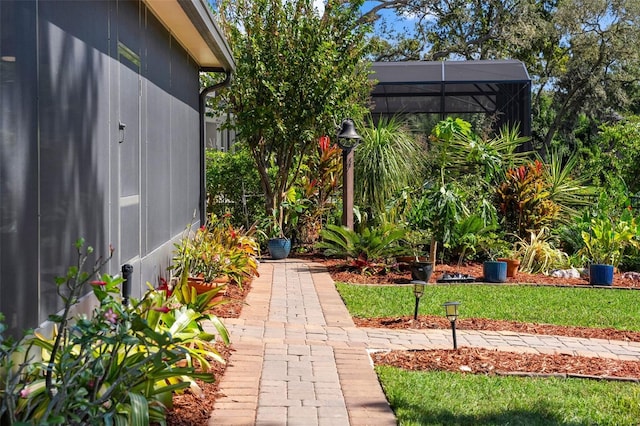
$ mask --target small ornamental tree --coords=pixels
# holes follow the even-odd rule
[[[277,210],[274,226],[281,230],[283,220],[282,203],[299,174],[304,157],[316,144],[321,135],[333,135],[342,119],[349,117],[358,120],[363,116],[371,87],[368,77],[368,67],[363,59],[366,53],[366,37],[371,27],[359,20],[362,0],[347,3],[335,0],[328,1],[322,15],[315,9],[311,0],[222,0],[218,5],[221,23],[238,64],[232,85],[220,99],[221,107],[232,114],[237,137],[248,144],[258,171],[265,199],[265,207],[268,215]],[[268,173],[272,167],[275,173]]]

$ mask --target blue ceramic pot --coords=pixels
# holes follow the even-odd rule
[[[590,284],[594,285],[598,285],[611,286],[613,283],[614,268],[613,265],[601,264],[591,264],[589,267],[589,280]]]
[[[500,261],[485,261],[483,265],[484,281],[488,282],[501,283],[506,281],[507,277],[507,263]]]
[[[270,254],[272,259],[283,259],[287,258],[290,252],[291,246],[291,240],[286,238],[273,238],[268,241],[268,246]]]

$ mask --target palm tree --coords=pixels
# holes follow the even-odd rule
[[[355,197],[358,204],[370,210],[374,218],[379,219],[385,212],[386,206],[389,200],[405,187],[420,183],[425,166],[426,146],[420,139],[411,133],[405,123],[396,117],[387,118],[382,116],[377,123],[369,125],[359,130],[362,141],[355,153],[355,170],[356,176]],[[369,123],[373,123],[370,117]]]

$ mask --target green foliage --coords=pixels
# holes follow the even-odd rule
[[[640,192],[640,116],[634,115],[614,123],[601,125],[595,143],[588,148],[589,160],[586,167],[594,171],[599,182],[604,183],[614,182],[618,179],[623,182],[627,192],[634,194]]]
[[[230,277],[236,283],[241,286],[244,280],[257,274],[259,247],[252,235],[256,229],[234,228],[230,221],[230,213],[218,218],[211,214],[206,224],[194,231],[188,226],[183,236],[175,245],[174,256],[172,260],[172,265],[168,268],[176,276],[182,276],[186,270],[187,276],[202,277],[206,282],[210,282],[219,277]]]
[[[234,225],[249,227],[251,223],[264,214],[264,204],[259,176],[249,150],[243,144],[234,144],[234,152],[226,152],[211,150],[206,150],[206,177],[207,209],[208,213],[221,217],[227,213],[231,213],[231,219]]]
[[[469,214],[465,201],[465,195],[459,186],[452,184],[448,184],[441,187],[435,187],[426,189],[422,198],[417,201],[408,216],[409,222],[419,229],[426,229],[431,231],[435,239],[446,246],[450,244],[454,230],[456,224]]]
[[[433,154],[436,163],[439,170],[441,186],[445,186],[445,177],[447,168],[455,172],[460,164],[460,155],[463,150],[460,146],[464,145],[464,141],[472,136],[471,124],[459,118],[448,117],[447,119],[439,122],[432,130],[430,137],[431,146],[430,150]],[[458,145],[457,148],[451,145]]]
[[[544,166],[544,177],[548,185],[549,199],[557,205],[559,209],[557,218],[566,223],[572,221],[578,214],[578,210],[588,206],[596,192],[596,187],[586,185],[589,177],[585,175],[576,176],[576,171],[579,160],[579,156],[576,152],[572,153],[565,159],[556,148],[548,154],[548,161]]]
[[[418,230],[413,229],[406,231],[402,244],[408,246],[412,255],[417,259],[420,257],[425,255],[428,251],[427,247],[429,246],[431,237],[429,233],[423,230]]]
[[[486,225],[482,218],[476,214],[471,214],[455,224],[450,245],[453,253],[459,254],[459,265],[462,263],[468,253],[475,254],[485,243],[484,237],[490,236],[496,238],[490,233],[496,229],[496,223]]]
[[[462,119],[450,117],[439,122],[432,130],[430,137],[430,156],[434,165],[433,169],[438,171],[438,176],[431,176],[428,182],[422,189],[421,196],[414,202],[407,215],[407,220],[411,228],[426,229],[432,232],[435,240],[447,247],[457,244],[451,241],[455,226],[471,214],[477,214],[482,220],[484,227],[490,226],[496,219],[496,211],[487,195],[492,184],[502,179],[505,166],[521,163],[526,154],[515,152],[527,139],[519,136],[518,127],[500,129],[500,134],[492,138],[480,137],[473,133],[471,124]]]
[[[323,16],[318,15],[311,0],[280,1],[264,0],[222,0],[218,5],[221,24],[236,59],[237,67],[230,89],[219,98],[221,109],[232,114],[234,122],[228,124],[235,129],[238,138],[248,144],[259,175],[267,214],[280,207],[286,193],[298,178],[304,155],[310,151],[319,136],[334,133],[336,125],[343,117],[350,117],[359,121],[365,110],[370,88],[368,69],[363,60],[369,26],[359,20],[362,0],[347,3],[330,1],[325,7]],[[273,168],[274,174],[268,174],[268,168]]]
[[[391,225],[383,225],[377,228],[365,228],[359,233],[344,227],[328,224],[321,232],[322,241],[316,243],[316,248],[324,251],[325,255],[354,259],[356,261],[351,265],[364,272],[375,264],[380,263],[385,264],[388,260],[396,255],[406,251],[400,244],[405,235],[404,229]]]
[[[617,267],[622,260],[625,250],[629,247],[640,248],[640,226],[632,216],[628,212],[621,217],[616,219],[592,218],[589,231],[582,231],[582,238],[584,242],[584,246],[580,253],[584,255],[592,264],[610,264]]]
[[[471,130],[471,124],[459,118],[449,118],[439,122],[433,129],[430,136],[430,151],[440,173],[439,178],[443,184],[453,179],[459,179],[470,175],[486,187],[502,179],[504,168],[522,163],[523,159],[529,154],[525,152],[516,152],[516,149],[529,139],[520,136],[518,126],[501,128],[499,134],[493,137],[480,137]]]
[[[577,216],[573,222],[562,225],[555,232],[559,243],[559,247],[569,255],[572,256],[579,252],[580,249],[584,246],[584,242],[582,238],[582,232],[589,230],[591,218],[589,214],[585,211],[582,216]],[[578,264],[582,264],[583,262],[579,260]]]
[[[198,366],[209,366],[209,359],[222,360],[208,342],[217,337],[203,331],[198,321],[206,317],[186,306],[175,308],[176,302],[167,292],[151,290],[140,302],[132,298],[129,305],[123,305],[120,295],[121,279],[104,274],[97,280],[91,281],[109,259],[103,260],[86,272],[85,263],[91,248],[83,249],[83,241],[76,243],[78,254],[78,264],[70,268],[66,276],[56,280],[58,294],[65,303],[61,315],[52,315],[49,320],[55,325],[52,336],[30,332],[14,343],[2,341],[0,368],[3,372],[0,384],[0,417],[9,423],[38,424],[118,424],[145,425],[156,422],[163,424],[166,406],[161,403],[162,395],[190,387],[195,392],[198,388],[193,379],[214,380],[210,374],[197,373],[194,361],[198,361]],[[99,304],[89,317],[81,315],[72,318],[71,311],[83,289],[90,283]],[[226,331],[222,326],[220,337],[228,342]]]
[[[387,209],[388,202],[401,190],[408,186],[412,186],[420,182],[425,165],[425,146],[415,135],[411,134],[405,124],[397,117],[387,118],[382,116],[376,124],[359,127],[359,131],[362,138],[362,142],[355,151],[355,202],[361,206],[365,206],[370,210],[372,217],[378,219]]]

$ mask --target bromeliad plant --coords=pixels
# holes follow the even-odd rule
[[[84,268],[87,257],[93,251],[90,247],[83,251],[83,241],[76,243],[79,261],[65,276],[56,280],[57,290],[65,305],[60,315],[49,316],[54,328],[52,336],[30,331],[24,338],[13,342],[2,340],[0,355],[0,418],[3,423],[57,425],[115,424],[146,425],[156,422],[163,424],[172,393],[190,386],[195,390],[193,378],[213,381],[212,374],[196,372],[196,367],[206,368],[210,359],[221,359],[208,343],[216,337],[203,332],[199,322],[206,316],[180,303],[166,292],[152,290],[140,301],[132,299],[130,305],[123,305],[119,293],[120,279],[105,274],[93,281],[108,260],[100,261],[88,273]],[[91,316],[71,316],[72,308],[90,283],[98,303]],[[221,340],[228,341],[226,330],[217,323]]]
[[[208,222],[194,232],[190,232],[190,226],[179,242],[175,244],[174,256],[172,264],[169,268],[175,276],[181,277],[186,270],[188,276],[201,277],[207,282],[211,282],[220,277],[229,277],[235,283],[241,286],[243,281],[250,277],[257,275],[259,249],[259,245],[252,236],[255,231],[253,227],[247,231],[242,228],[234,228],[230,222],[230,215],[224,215],[220,220],[214,215],[210,215]]]

